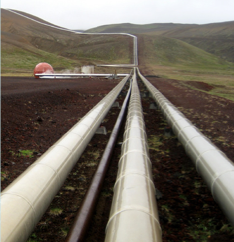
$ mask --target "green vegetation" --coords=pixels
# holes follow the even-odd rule
[[[35,151],[33,150],[19,150],[18,153],[13,152],[15,151],[10,151],[10,153],[14,156],[15,156],[22,157],[20,156],[32,158],[34,157],[33,154]]]
[[[62,237],[66,237],[69,231],[69,228],[61,228],[61,233]]]
[[[68,191],[75,191],[76,188],[71,186],[66,186],[64,189]]]
[[[134,25],[129,23],[100,26],[86,32],[121,32],[138,34],[139,58],[140,68],[147,74],[155,75],[166,78],[187,81],[198,81],[205,82],[215,87],[208,93],[234,100],[234,63],[225,60],[234,61],[233,52],[232,50],[234,41],[234,22],[228,22],[217,24],[205,25],[161,24]],[[2,41],[1,46],[2,52],[1,59],[2,75],[25,75],[32,76],[35,66],[40,62],[47,62],[51,64],[56,72],[67,69],[72,70],[83,65],[91,65],[111,63],[114,64],[128,64],[132,62],[132,38],[128,36],[116,35],[81,35],[55,30],[52,32],[46,28],[36,23],[28,25],[26,19],[17,21],[11,18],[3,9],[2,14]],[[97,67],[95,72],[114,72],[114,69]],[[126,69],[118,69],[118,72],[122,72],[126,73]]]
[[[38,242],[42,240],[40,239],[38,239],[36,234],[34,232],[27,241],[28,242]]]
[[[179,40],[175,39],[168,38],[160,36],[146,36],[142,36],[145,46],[144,54],[146,58],[144,61],[151,66],[155,66],[158,71],[161,67],[164,73],[166,66],[171,73],[169,74],[171,75],[177,76],[181,74],[185,76],[203,74],[224,74],[223,70],[227,74],[234,75],[234,63],[228,62],[214,55],[204,51],[196,47]]]
[[[102,33],[121,33],[142,34],[146,34],[156,36],[162,36],[181,40],[222,58],[229,61],[234,62],[233,48],[234,38],[234,21],[230,22],[218,23],[199,25],[195,24],[184,24],[162,23],[158,23],[139,25],[127,23],[107,25],[98,27],[90,29],[85,32]]]
[[[191,223],[191,226],[189,227],[188,228],[189,233],[193,238],[196,241],[206,242],[211,236],[221,232],[229,233],[231,235],[233,234],[234,236],[234,230],[231,225],[225,224],[223,225],[221,229],[218,229],[216,223],[213,218],[211,218],[209,219],[200,220],[196,223]]]
[[[167,217],[168,223],[172,223],[172,222],[175,218],[170,207],[167,205],[165,204],[161,206],[161,209],[164,217],[165,215],[166,219]]]
[[[149,148],[150,149],[160,152],[161,152],[162,149],[159,147],[163,145],[162,138],[161,136],[150,135],[148,138],[148,142]]]
[[[8,171],[1,171],[1,181],[3,181],[8,178],[9,175]]]
[[[234,100],[234,63],[225,61],[217,56],[208,53],[198,48],[183,42],[179,40],[167,38],[159,36],[151,37],[153,36],[142,36],[145,46],[143,60],[144,60],[143,67],[147,67],[147,72],[152,75],[156,75],[165,78],[174,79],[184,81],[196,81],[208,83],[210,85],[214,87],[209,93],[213,95],[224,97],[231,100]],[[195,90],[195,88],[186,83],[185,84],[186,86]]]
[[[61,56],[59,58],[56,54],[45,52],[47,51],[40,50],[36,50],[36,52],[31,52],[25,49],[19,48],[17,47],[11,48],[7,47],[9,48],[2,48],[1,54],[2,68],[2,75],[9,73],[27,73],[31,75],[33,75],[33,71],[36,65],[41,62],[45,62],[45,60],[52,65],[55,70],[58,69],[66,69],[72,68],[77,66],[78,62]]]
[[[51,208],[49,212],[50,215],[57,216],[61,214],[62,214],[63,210],[60,208]]]

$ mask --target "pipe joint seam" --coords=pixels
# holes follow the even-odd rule
[[[114,218],[121,213],[126,212],[132,210],[133,210],[137,211],[142,212],[148,215],[152,218],[153,218],[156,223],[157,223],[159,228],[160,228],[160,232],[161,231],[161,227],[158,219],[154,216],[147,210],[141,207],[133,206],[130,208],[126,208],[120,211],[119,211],[110,217],[110,218],[106,226],[105,232],[106,232],[109,226],[109,225]]]
[[[145,175],[141,173],[135,172],[137,171],[133,172],[135,171],[131,172],[129,171],[123,175],[119,176],[116,181],[113,189],[115,190],[115,189],[117,185],[120,181],[121,180],[127,176],[135,175],[140,176],[144,178],[148,181],[149,181],[149,182],[152,186],[154,190],[154,194],[156,194],[156,189],[153,182],[151,178],[145,174]]]
[[[213,181],[211,187],[211,192],[214,199],[215,199],[214,194],[214,188],[215,184],[219,178],[225,174],[229,173],[230,172],[234,172],[234,167],[233,169],[225,171],[217,175]]]

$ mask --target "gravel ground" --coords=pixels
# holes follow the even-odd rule
[[[2,114],[1,118],[2,126],[2,141],[1,186],[2,190],[24,171],[96,104],[117,84],[119,80],[95,79],[43,79],[2,77]],[[164,132],[167,125],[160,111],[149,109],[149,105],[153,100],[149,98],[142,98],[142,102],[150,151],[155,186],[159,191],[157,198],[160,220],[163,232],[163,241],[234,241],[234,233],[232,228],[213,199],[205,184],[197,173],[191,161],[186,155],[182,146],[174,136],[167,136]],[[158,78],[148,78],[151,82],[157,88],[232,160],[234,156],[234,102],[219,97],[213,96],[208,93],[213,87],[201,82],[183,82]],[[95,135],[72,171],[28,241],[64,241],[76,212],[80,205],[94,173],[116,119],[119,112],[119,108],[112,108],[106,117],[103,124],[107,127],[108,135]],[[88,234],[85,241],[104,241],[106,224],[108,220],[121,146],[117,144],[113,157]],[[124,128],[117,141],[121,143]],[[122,104],[123,98],[119,96],[118,101]],[[139,84],[141,91],[144,87]]]

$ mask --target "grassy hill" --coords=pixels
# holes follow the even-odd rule
[[[180,40],[170,38],[161,36],[153,36],[142,34],[138,35],[139,51],[139,67],[143,74],[148,75],[156,75],[161,77],[180,80],[186,81],[196,81],[205,82],[216,88],[214,88],[210,93],[230,99],[234,101],[234,63],[226,61],[214,55]]]
[[[224,59],[233,59],[233,22],[205,25],[161,24],[136,25],[130,24],[122,24],[103,26],[93,29],[92,32],[127,32],[136,34],[138,38],[139,67],[143,74],[158,75],[162,77],[170,78],[187,81],[201,81],[206,82],[216,87],[212,92],[213,94],[223,96],[234,100],[234,64]],[[55,71],[66,69],[72,70],[83,65],[92,65],[108,63],[117,64],[127,64],[132,63],[132,56],[133,43],[131,37],[118,35],[93,35],[77,34],[43,25],[3,9],[2,8],[1,52],[2,75],[31,75],[36,64],[40,62],[48,62],[54,67]],[[111,72],[115,71],[107,68],[95,68],[96,72]],[[24,14],[33,19],[47,23],[34,16]],[[122,69],[117,71],[126,73],[126,70]],[[203,50],[208,48],[210,53]],[[216,55],[210,54],[214,51]],[[200,45],[202,48],[195,47]]]
[[[132,38],[127,36],[115,35],[110,36],[96,35],[82,35],[60,30],[43,25],[3,9],[1,11],[1,56],[2,74],[11,73],[32,73],[33,70],[36,64],[40,62],[47,62],[51,64],[55,70],[68,69],[72,69],[89,64],[91,65],[107,63],[131,63],[132,53]],[[34,19],[38,20],[36,17]]]
[[[156,24],[150,24],[140,25],[128,23],[121,23],[123,24],[119,24],[105,25],[101,26],[87,30],[84,32],[91,33],[129,33],[133,34],[150,33],[156,33],[161,34],[175,29],[179,29],[190,28],[197,25],[190,24],[192,25],[174,24],[175,23]]]
[[[224,59],[229,61],[234,62],[234,21],[229,22],[217,23],[200,25],[194,24],[176,24],[170,23],[154,24],[138,25],[126,23],[121,24],[109,25],[102,26],[95,28],[87,30],[86,32],[101,33],[105,33],[107,32],[112,33],[125,32],[135,34],[146,34],[156,36],[160,35],[166,37],[179,39],[220,57]]]

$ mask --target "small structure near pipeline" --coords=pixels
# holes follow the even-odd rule
[[[34,70],[34,77],[38,79],[40,77],[35,74],[54,74],[54,70],[52,66],[50,64],[43,62],[38,64],[37,64]]]

